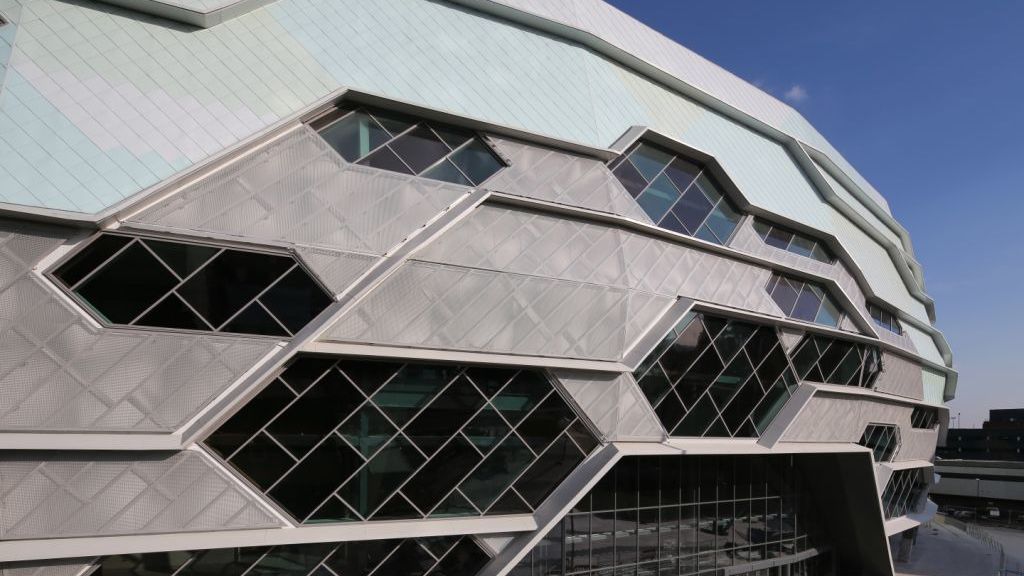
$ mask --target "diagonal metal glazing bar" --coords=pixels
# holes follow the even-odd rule
[[[208,409],[194,418],[175,434],[182,446],[188,445],[212,430],[227,417],[227,413],[232,406],[241,406],[257,393],[259,384],[268,381],[279,368],[307,344],[314,341],[362,298],[392,274],[411,257],[416,250],[445,231],[463,217],[467,215],[488,197],[489,192],[482,189],[472,189],[469,193],[458,200],[427,224],[407,237],[405,241],[377,262],[363,277],[344,292],[329,306],[287,342],[275,350],[257,369],[253,370],[214,401]]]

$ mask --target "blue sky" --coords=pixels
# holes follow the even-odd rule
[[[972,2],[937,0],[868,1],[852,2],[733,0],[696,1],[612,0],[613,4],[689,48],[795,106],[889,201],[894,215],[910,231],[917,257],[924,267],[928,292],[937,300],[937,322],[951,343],[960,377],[958,398],[950,404],[952,416],[960,412],[964,426],[979,426],[990,408],[1024,407],[1024,336],[1024,308],[1018,288],[1024,285],[1024,39],[1024,2]]]

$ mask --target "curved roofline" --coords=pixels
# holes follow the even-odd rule
[[[930,320],[934,322],[936,317],[933,299],[925,292],[919,266],[912,268],[900,249],[916,263],[909,233],[884,207],[834,162],[829,155],[786,131],[744,110],[736,103],[730,103],[657,65],[636,55],[619,44],[605,38],[599,30],[581,27],[526,8],[512,5],[516,0],[448,0],[453,3],[554,35],[583,45],[651,79],[668,86],[703,105],[779,143],[787,148],[827,201],[886,249],[910,294],[923,304]],[[895,246],[824,183],[814,179],[816,170],[810,170],[802,159],[819,162],[866,208],[901,239],[902,246]],[[782,107],[795,118],[810,125],[796,110],[709,61],[699,57],[716,74],[727,75],[776,107]],[[655,30],[616,10],[621,19],[642,27],[659,38],[666,38]],[[681,45],[671,42],[681,56],[700,57]]]

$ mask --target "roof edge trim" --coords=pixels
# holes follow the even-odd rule
[[[209,28],[268,4],[275,0],[221,0],[218,6],[204,10],[187,7],[181,3],[163,0],[98,0],[104,3],[201,28]]]

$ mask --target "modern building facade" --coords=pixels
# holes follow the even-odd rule
[[[989,411],[989,419],[983,422],[982,428],[949,428],[946,444],[938,449],[937,454],[942,459],[1001,461],[1024,461],[1024,409],[993,409]]]
[[[796,111],[598,0],[122,0],[112,1],[0,0],[0,568],[7,576],[209,574],[526,576],[559,574],[768,575],[892,574],[890,544],[928,518],[934,449],[946,426],[957,377],[909,239],[881,196]]]

